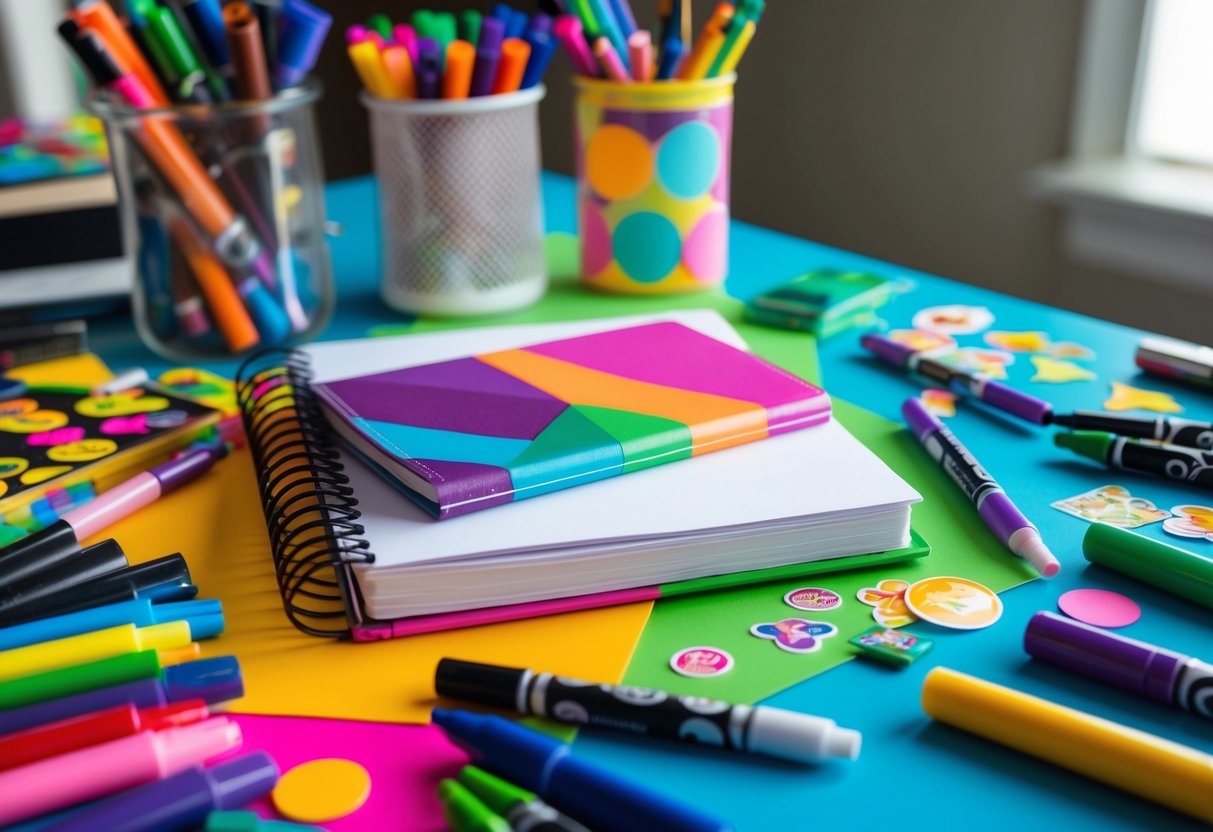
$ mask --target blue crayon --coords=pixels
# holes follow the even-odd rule
[[[728,832],[730,827],[697,808],[661,794],[572,755],[569,746],[499,717],[436,708],[432,713],[432,721],[442,728],[452,740],[469,752],[478,765],[527,790],[532,791],[559,810],[600,832],[633,832],[640,829],[668,832]]]
[[[0,629],[0,650],[7,650],[61,638],[69,637],[125,624],[134,624],[141,627],[177,620],[186,620],[190,625],[191,638],[196,640],[214,637],[223,631],[224,625],[221,600],[198,600],[172,603],[154,604],[150,598],[141,597],[127,601],[31,621]]]

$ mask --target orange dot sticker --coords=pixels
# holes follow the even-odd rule
[[[19,457],[0,457],[0,480],[20,475],[28,469],[30,463],[27,459]]]
[[[73,463],[88,462],[108,456],[117,450],[117,443],[110,439],[85,439],[54,447],[47,452],[48,457],[51,461]]]
[[[271,793],[275,808],[283,815],[292,820],[305,823],[320,823],[342,818],[358,810],[366,801],[371,791],[371,778],[364,767],[348,759],[328,758],[303,763],[286,772]]]
[[[932,577],[913,583],[905,592],[905,603],[913,613],[923,620],[948,628],[968,630],[985,628],[995,623],[1002,616],[1003,604],[997,594],[983,585],[971,580],[955,577]]]
[[[60,411],[48,410],[35,410],[20,414],[5,416],[0,416],[0,431],[12,433],[27,434],[41,433],[61,428],[69,422],[66,414]]]
[[[654,156],[648,141],[639,133],[631,128],[619,125],[605,125],[596,131],[589,141],[586,151],[586,163],[588,180],[595,193],[608,200],[626,199],[639,195],[652,182],[654,171]]]

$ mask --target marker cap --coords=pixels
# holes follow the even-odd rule
[[[201,699],[211,705],[243,696],[243,685],[240,667],[235,656],[224,656],[190,662],[166,668],[163,673],[163,682],[167,701],[172,702],[193,699]]]
[[[435,674],[435,689],[439,696],[473,702],[498,709],[516,711],[519,705],[517,693],[519,686],[530,672],[526,670],[444,658],[438,662]]]
[[[25,579],[0,590],[0,624],[13,624],[30,614],[32,608],[37,606],[36,616],[57,614],[53,604],[58,603],[60,594],[73,594],[78,587],[124,568],[128,564],[122,549],[114,540],[107,540],[82,550],[69,560],[51,568],[40,571]]]
[[[6,587],[46,569],[60,564],[79,553],[81,548],[71,525],[65,521],[59,520],[40,531],[6,546],[0,552],[0,587]]]
[[[881,335],[868,333],[862,336],[860,342],[863,347],[884,361],[897,367],[905,366],[907,359],[916,352],[908,347]]]
[[[275,70],[275,85],[280,88],[291,86],[300,83],[315,63],[332,23],[332,16],[305,0],[285,0],[282,9],[282,31],[279,39],[278,64]]]
[[[1083,539],[1083,553],[1087,560],[1158,587],[1209,608],[1213,608],[1213,560],[1174,546],[1105,523],[1095,523],[1088,528]]]
[[[242,807],[270,791],[277,782],[279,774],[277,766],[272,758],[265,752],[259,751],[215,766],[205,771],[213,781],[216,808],[227,809]]]
[[[863,736],[857,731],[840,727],[832,720],[774,708],[758,707],[753,712],[747,743],[749,750],[803,762],[815,762],[829,758],[858,759]]]

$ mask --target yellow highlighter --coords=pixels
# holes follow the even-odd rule
[[[922,700],[923,710],[934,719],[1042,759],[1205,821],[1213,823],[1213,756],[1178,743],[945,668],[938,667],[929,672],[923,685]]]
[[[189,622],[182,620],[142,627],[128,624],[0,652],[0,683],[18,677],[139,651],[152,649],[163,651],[185,647],[192,641]]]
[[[347,52],[355,69],[367,91],[380,98],[397,98],[395,87],[384,64],[378,46],[373,42],[368,40],[347,46]]]

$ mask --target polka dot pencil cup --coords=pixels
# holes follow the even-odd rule
[[[721,286],[728,272],[729,175],[734,75],[687,82],[625,83],[582,77],[576,77],[575,142],[577,149],[578,206],[582,281],[592,288],[620,293],[661,294],[692,292]]]

